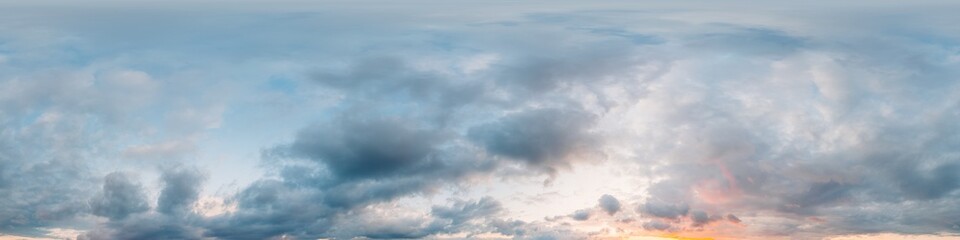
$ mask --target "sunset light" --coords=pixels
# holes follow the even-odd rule
[[[658,240],[960,240],[960,1],[826,0],[618,0],[483,0],[0,0],[0,240],[315,240],[411,239]]]

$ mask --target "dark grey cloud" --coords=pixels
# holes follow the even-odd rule
[[[658,231],[665,231],[670,230],[673,226],[669,223],[661,220],[654,220],[647,222],[642,225],[644,229]]]
[[[265,239],[286,234],[294,236],[316,236],[328,230],[334,215],[334,211],[322,203],[322,199],[318,199],[318,193],[309,189],[298,189],[295,185],[291,185],[275,180],[262,180],[252,184],[235,196],[238,207],[236,212],[208,219],[204,226],[206,230],[204,236],[225,239]]]
[[[620,211],[621,207],[621,204],[619,200],[611,195],[607,194],[605,194],[598,200],[600,208],[612,216],[613,215]]]
[[[299,133],[292,144],[285,145],[266,151],[269,161],[282,167],[278,169],[281,180],[262,180],[248,187],[235,197],[238,207],[238,211],[208,220],[206,236],[221,238],[258,239],[285,235],[304,238],[323,237],[349,238],[360,236],[371,238],[412,238],[457,231],[474,218],[500,212],[500,203],[487,197],[476,202],[457,202],[452,206],[434,206],[432,213],[438,220],[425,225],[416,224],[427,220],[386,218],[381,222],[370,222],[371,226],[382,226],[383,228],[354,229],[355,221],[379,221],[380,217],[350,215],[368,206],[419,193],[475,175],[492,171],[496,163],[479,157],[463,146],[440,144],[446,134],[438,130],[403,119],[394,119],[371,116],[343,115],[338,119],[309,127]]]
[[[123,204],[133,204],[133,206],[124,206],[128,209],[111,209],[104,214],[99,215],[108,217],[109,221],[100,225],[95,228],[80,235],[78,239],[90,240],[125,239],[202,239],[203,229],[199,227],[201,218],[193,212],[193,205],[198,200],[200,187],[205,179],[205,175],[195,168],[179,166],[163,169],[160,180],[163,186],[157,201],[157,207],[151,211],[147,211],[143,197],[138,185],[131,184],[118,173],[112,173],[105,177],[104,184],[105,188],[104,196],[121,199],[107,199],[107,201],[132,200]],[[109,186],[117,189],[106,189]],[[121,193],[116,191],[126,191]]]
[[[455,233],[465,233],[470,235],[495,231],[490,224],[501,220],[503,209],[500,202],[490,197],[485,197],[474,201],[452,200],[449,205],[433,205],[428,216],[420,217],[397,216],[388,211],[370,211],[371,207],[376,209],[384,206],[369,205],[369,208],[353,209],[348,213],[338,209],[324,208],[322,204],[317,204],[298,197],[302,193],[280,192],[265,182],[257,184],[241,193],[240,209],[231,216],[224,216],[209,220],[207,236],[211,237],[237,239],[260,239],[285,235],[289,237],[319,237],[345,239],[359,237],[379,239],[422,238],[438,234]]]
[[[91,213],[95,215],[109,218],[111,220],[121,220],[132,214],[144,212],[150,209],[150,206],[146,199],[144,190],[140,184],[132,180],[126,175],[120,172],[114,172],[106,176],[104,180],[102,192],[90,201]]]
[[[735,223],[740,223],[743,221],[736,216],[732,214],[727,214],[725,218],[729,221]]]
[[[599,144],[596,136],[590,132],[595,118],[592,114],[581,111],[568,109],[535,109],[512,114],[506,116],[496,122],[489,123],[471,128],[468,134],[470,139],[480,144],[490,152],[499,155],[524,162],[531,166],[545,169],[549,171],[555,171],[559,168],[569,167],[571,161],[570,156],[575,153],[589,150]]]
[[[944,197],[957,190],[960,186],[960,163],[945,163],[929,167],[922,166],[916,162],[922,159],[905,159],[888,167],[890,173],[894,178],[900,190],[904,193],[905,197],[912,199],[935,199]]]
[[[515,44],[487,38],[472,39],[478,32],[453,31],[442,36],[464,40],[450,43],[444,51],[471,55],[492,51],[495,61],[471,70],[443,67],[439,70],[423,63],[423,56],[432,56],[434,49],[388,49],[377,53],[363,52],[355,59],[317,68],[307,77],[319,90],[336,95],[339,107],[329,111],[330,118],[302,129],[292,142],[265,151],[267,161],[277,173],[280,181],[261,181],[237,195],[238,211],[210,221],[208,236],[228,238],[267,237],[283,234],[305,237],[335,236],[398,237],[428,236],[440,230],[451,231],[448,226],[393,226],[374,235],[335,227],[350,218],[348,212],[458,183],[471,177],[503,173],[499,166],[516,162],[537,170],[532,175],[553,174],[571,167],[574,161],[596,159],[582,156],[597,153],[601,138],[592,132],[597,118],[596,114],[583,108],[568,92],[632,78],[630,65],[641,61],[620,46],[631,47],[631,40],[621,39],[625,33],[608,36],[617,40],[607,41],[603,48],[577,49],[567,48],[561,44],[540,47],[534,51],[515,51]],[[278,201],[297,206],[313,204],[311,210],[296,213],[294,208],[272,207]],[[520,34],[513,29],[483,29],[479,31],[503,31]],[[486,45],[489,49],[478,52],[473,45]],[[448,219],[454,225],[461,220]],[[253,224],[260,228],[242,228]],[[530,46],[543,44],[527,42]]]
[[[83,171],[76,170],[82,165],[68,161],[55,161],[37,163],[15,162],[8,160],[3,164],[4,186],[0,188],[0,200],[5,204],[0,204],[0,228],[11,228],[44,226],[56,221],[69,219],[88,210],[83,199],[88,193],[84,190],[93,189],[88,187]],[[76,197],[67,196],[63,193],[74,193]]]
[[[125,240],[140,239],[201,239],[200,230],[191,226],[190,220],[179,218],[178,217],[151,213],[131,216],[121,221],[112,221],[101,227],[87,232],[79,236],[78,239],[85,240],[100,240],[121,239]]]
[[[584,221],[589,220],[591,216],[591,212],[590,209],[580,209],[571,214],[570,216],[573,220],[580,221]]]
[[[426,129],[418,129],[410,123],[405,123],[400,120],[380,119],[365,120],[347,118],[339,121],[333,125],[317,126],[303,130],[291,145],[289,150],[292,155],[319,161],[329,168],[336,177],[345,179],[360,178],[382,177],[434,168],[438,164],[433,153],[442,139],[440,133]]]
[[[492,171],[497,163],[476,157],[476,152],[462,145],[450,144],[441,144],[448,134],[429,125],[423,125],[411,120],[373,116],[353,116],[345,115],[329,123],[318,124],[301,131],[293,143],[273,149],[269,153],[281,158],[292,157],[288,159],[278,159],[279,163],[290,163],[280,171],[287,183],[322,191],[323,202],[329,206],[346,207],[387,200],[422,191],[443,184],[442,178],[453,181],[473,175]],[[298,159],[308,160],[307,164],[298,163]]]
[[[355,112],[343,114],[330,121],[316,124],[301,131],[291,144],[284,145],[265,151],[267,161],[279,166],[280,181],[261,181],[242,191],[235,199],[238,204],[238,211],[209,219],[205,224],[205,236],[218,238],[247,239],[269,238],[281,235],[306,238],[323,237],[346,238],[358,237],[377,238],[419,238],[444,233],[458,233],[511,232],[517,236],[546,235],[551,233],[528,229],[527,223],[515,227],[525,230],[500,230],[489,227],[500,221],[497,217],[502,210],[500,203],[488,197],[474,202],[456,201],[450,206],[433,206],[430,219],[391,218],[363,212],[376,204],[420,193],[476,175],[492,174],[499,164],[498,160],[486,158],[467,141],[457,144],[451,144],[450,138],[464,138],[431,123],[409,118],[392,118]],[[550,109],[546,110],[535,110],[520,118],[542,119],[546,121],[568,121],[539,132],[527,138],[548,137],[552,134],[562,134],[560,127],[586,128],[588,117],[582,112],[563,114],[562,110]],[[558,147],[548,146],[547,154],[565,157],[577,148],[591,143],[581,143],[594,140],[582,134],[561,140]],[[358,223],[378,227],[357,229]],[[546,166],[560,166],[560,163],[542,163]],[[519,121],[534,127],[535,122]]]
[[[835,181],[830,181],[825,183],[813,183],[808,190],[804,192],[799,196],[796,197],[796,201],[794,206],[801,208],[807,208],[829,203],[840,200],[848,193],[850,186],[845,186],[842,184]]]
[[[164,214],[180,214],[191,211],[192,204],[198,200],[202,184],[206,177],[204,174],[197,169],[189,168],[175,168],[163,170],[162,179],[163,186],[157,201],[157,211]]]
[[[675,220],[687,216],[690,209],[688,205],[683,203],[674,204],[661,202],[649,201],[646,203],[638,206],[637,212],[650,215],[654,217],[669,219],[673,219]]]
[[[690,214],[691,226],[696,227],[702,227],[713,222],[719,221],[725,219],[719,215],[710,215],[704,211],[696,211],[692,211]]]

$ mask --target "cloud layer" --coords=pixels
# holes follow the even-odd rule
[[[960,235],[960,83],[960,37],[950,23],[956,19],[945,3],[860,5],[827,3],[783,6],[691,4],[557,3],[547,10],[529,2],[512,7],[476,6],[477,12],[438,3],[431,11],[396,4],[391,10],[331,3],[327,6],[251,3],[231,9],[184,12],[179,4],[158,4],[150,8],[119,5],[126,13],[109,13],[100,6],[64,6],[73,11],[34,5],[12,5],[0,22],[0,233],[29,237],[51,236],[53,229],[77,229],[79,239],[333,239],[464,238],[574,239],[628,236],[686,236],[725,239],[822,239],[862,233]],[[630,184],[598,182],[594,179],[623,179]],[[572,193],[578,189],[594,189],[590,194]]]

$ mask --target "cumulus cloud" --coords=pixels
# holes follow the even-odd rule
[[[237,211],[209,219],[205,226],[207,230],[204,236],[228,239],[264,239],[285,234],[310,235],[317,235],[327,230],[332,212],[330,208],[322,204],[316,204],[315,194],[307,190],[297,190],[278,181],[262,180],[252,184],[235,196],[238,203]]]
[[[98,226],[94,229],[78,236],[78,239],[96,240],[101,239],[142,239],[147,238],[170,239],[201,239],[202,229],[197,227],[199,218],[191,209],[198,196],[205,176],[197,169],[185,167],[171,167],[163,170],[160,180],[163,186],[158,197],[156,209],[149,211],[138,185],[128,183],[124,176],[117,173],[110,173],[104,180],[104,195],[115,199],[99,200],[122,204],[107,210],[97,210],[99,206],[95,205],[94,213],[98,215],[108,217],[109,221]],[[134,204],[134,206],[124,206],[128,209],[118,209],[120,206]],[[107,189],[108,186],[116,189]],[[132,200],[125,202],[119,201]]]
[[[111,220],[121,220],[132,214],[146,211],[150,209],[149,203],[146,201],[146,197],[143,188],[137,183],[132,181],[124,173],[114,172],[106,176],[103,185],[103,189],[100,195],[91,200],[91,213],[95,215],[109,218]]]
[[[416,219],[401,219],[383,226],[390,227],[371,232],[349,228],[350,218],[340,215],[417,193],[424,193],[449,181],[455,182],[474,175],[491,171],[493,163],[483,159],[470,157],[470,151],[461,146],[439,145],[444,136],[441,132],[400,119],[390,119],[368,116],[358,119],[353,116],[341,116],[345,118],[303,129],[292,144],[277,147],[266,152],[280,166],[281,180],[261,180],[241,191],[236,197],[238,204],[236,212],[213,218],[208,223],[208,236],[224,238],[267,238],[280,235],[307,237],[338,237],[361,236],[377,238],[419,237],[456,230],[475,216],[500,212],[500,203],[486,197],[475,203],[457,202],[451,207],[434,207],[432,213],[435,217],[449,221],[435,226],[409,226],[400,223],[423,222]],[[253,223],[259,228],[248,228]],[[379,217],[367,216],[374,220]]]
[[[691,225],[695,227],[701,227],[708,224],[712,222],[718,221],[724,219],[718,215],[708,215],[706,212],[702,211],[694,211],[690,213],[690,218],[692,222],[692,224]]]
[[[345,118],[332,125],[318,126],[306,129],[299,134],[295,142],[290,147],[291,154],[304,157],[322,162],[336,177],[345,179],[358,178],[366,178],[396,175],[409,171],[429,169],[431,165],[437,165],[436,161],[432,155],[441,139],[440,133],[426,129],[417,129],[409,123],[405,123],[400,120],[378,119],[367,120]]]
[[[687,216],[690,209],[687,204],[674,204],[659,202],[655,202],[651,201],[639,206],[638,207],[637,212],[648,214],[654,217],[669,219],[678,219]]]
[[[582,209],[576,211],[569,216],[574,220],[579,221],[585,221],[591,218],[591,213],[590,209]]]
[[[613,215],[620,211],[621,207],[621,204],[619,200],[611,195],[607,194],[605,194],[598,200],[600,208],[609,214],[609,215]]]
[[[509,115],[494,123],[485,124],[470,129],[468,135],[472,140],[477,142],[490,152],[526,163],[531,166],[552,171],[561,168],[569,167],[570,157],[578,152],[588,151],[593,147],[597,146],[597,138],[590,133],[590,129],[595,117],[583,111],[554,109],[536,109]]]
[[[654,220],[645,223],[642,225],[645,229],[649,230],[662,231],[666,231],[671,229],[672,225],[669,223],[665,222],[661,220]]]
[[[190,208],[193,203],[198,200],[199,196],[200,188],[205,177],[199,170],[186,168],[177,168],[164,170],[162,176],[163,187],[157,201],[157,211],[166,214],[181,214],[191,210]]]

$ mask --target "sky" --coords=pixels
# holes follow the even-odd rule
[[[0,239],[781,239],[960,239],[960,24],[960,3],[947,1],[372,1],[67,1],[0,1]]]

